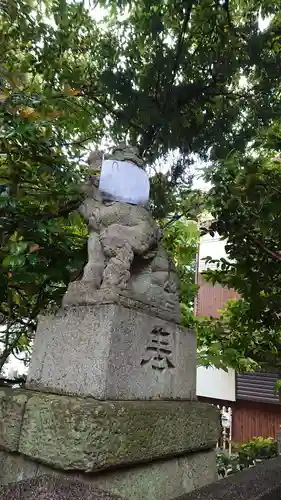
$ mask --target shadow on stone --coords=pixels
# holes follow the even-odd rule
[[[260,464],[233,475],[187,494],[179,497],[175,500],[281,500],[281,456],[277,458],[266,460]]]
[[[48,476],[41,476],[39,477],[26,480],[0,487],[0,500],[121,500],[121,497],[114,494],[97,489],[89,485],[76,481],[72,481],[62,480]]]

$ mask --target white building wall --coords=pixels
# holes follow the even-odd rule
[[[198,366],[197,371],[197,388],[196,386],[197,396],[203,397],[229,401],[236,401],[235,388],[235,370],[230,369],[226,372],[222,370],[211,367],[207,368]]]
[[[217,267],[213,264],[207,264],[203,259],[209,256],[214,259],[227,258],[227,255],[225,250],[226,240],[221,241],[218,233],[213,237],[208,234],[203,236],[200,240],[198,262],[199,260],[199,272],[202,272],[208,268],[212,268]]]
[[[228,372],[211,367],[207,368],[198,366],[197,371],[197,396],[221,400],[232,401],[236,401],[235,388],[235,371],[229,368]],[[202,237],[200,241],[198,259],[199,273],[203,271],[207,268],[211,268],[215,267],[214,265],[206,264],[203,259],[209,256],[214,259],[227,258],[225,247],[226,241],[221,241],[217,234],[213,237],[208,234]]]

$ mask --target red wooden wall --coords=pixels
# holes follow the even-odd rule
[[[232,438],[234,442],[241,443],[258,436],[277,438],[277,433],[280,429],[281,421],[281,407],[278,405],[273,405],[241,401],[237,401],[232,407],[233,411],[233,419]]]
[[[277,433],[280,429],[281,421],[281,406],[276,404],[257,403],[243,400],[234,402],[230,402],[201,397],[197,400],[206,402],[210,404],[222,406],[231,407],[233,413],[232,422],[232,441],[235,443],[243,443],[255,437],[271,437],[277,439]]]
[[[243,400],[237,400],[236,402],[216,401],[206,398],[197,398],[200,400],[208,401],[209,403],[230,406],[233,412],[233,419],[232,438],[234,442],[242,443],[258,436],[277,438],[277,433],[280,428],[281,422],[281,405],[259,402],[255,402]],[[195,304],[195,314],[198,316],[208,316],[219,317],[218,309],[222,309],[225,302],[231,298],[238,298],[239,296],[234,290],[221,287],[220,285],[213,286],[205,281],[201,275],[197,273],[197,284],[200,286]]]
[[[238,298],[239,296],[235,290],[222,287],[222,286],[217,284],[214,286],[204,280],[200,273],[197,278],[197,283],[200,287],[198,291],[198,294],[195,305],[196,313],[197,316],[206,316],[219,317],[218,309],[223,309],[225,302],[233,298]]]

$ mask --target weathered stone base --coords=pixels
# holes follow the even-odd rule
[[[118,494],[126,500],[171,500],[200,487],[210,484],[217,479],[215,459],[215,453],[211,451],[205,451],[163,461],[159,461],[128,468],[94,474],[63,473],[34,462],[19,454],[10,454],[6,452],[0,452],[0,483],[1,485],[47,474],[76,479],[91,484],[100,489]]]
[[[170,500],[216,479],[216,469],[214,447],[219,435],[219,415],[216,408],[208,404],[191,401],[115,401],[103,402],[90,399],[20,390],[4,389],[0,393],[0,483],[5,484],[44,474],[55,474],[89,482],[98,488],[116,493],[128,500]]]
[[[62,303],[63,308],[82,306],[86,306],[110,304],[114,304],[123,306],[127,308],[133,309],[144,312],[152,316],[158,317],[168,321],[180,323],[180,304],[173,304],[173,308],[167,308],[167,304],[160,300],[156,300],[148,295],[147,290],[143,294],[138,293],[136,294],[133,289],[126,289],[122,290],[118,289],[107,289],[93,290],[90,282],[75,281],[70,283]]]
[[[18,452],[40,463],[66,471],[73,470],[89,473],[117,466],[131,465],[153,460],[184,455],[190,452],[211,449],[215,446],[219,433],[219,421],[217,409],[209,404],[189,401],[183,402],[156,401],[132,402],[127,401],[103,402],[87,399],[21,390],[2,390],[0,394],[0,448],[13,452]]]
[[[112,303],[106,304],[89,305],[63,309],[54,316],[44,316],[40,318],[35,338],[33,353],[27,380],[27,388],[34,390],[91,397],[101,400],[139,400],[180,399],[189,400],[196,399],[196,342],[195,333],[176,324],[135,309]]]

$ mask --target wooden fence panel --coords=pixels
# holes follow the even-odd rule
[[[236,402],[232,407],[233,412],[232,425],[232,441],[238,443],[242,443],[257,436],[270,437],[277,439],[277,433],[280,429],[281,421],[281,408],[275,405],[257,404],[244,403]]]

